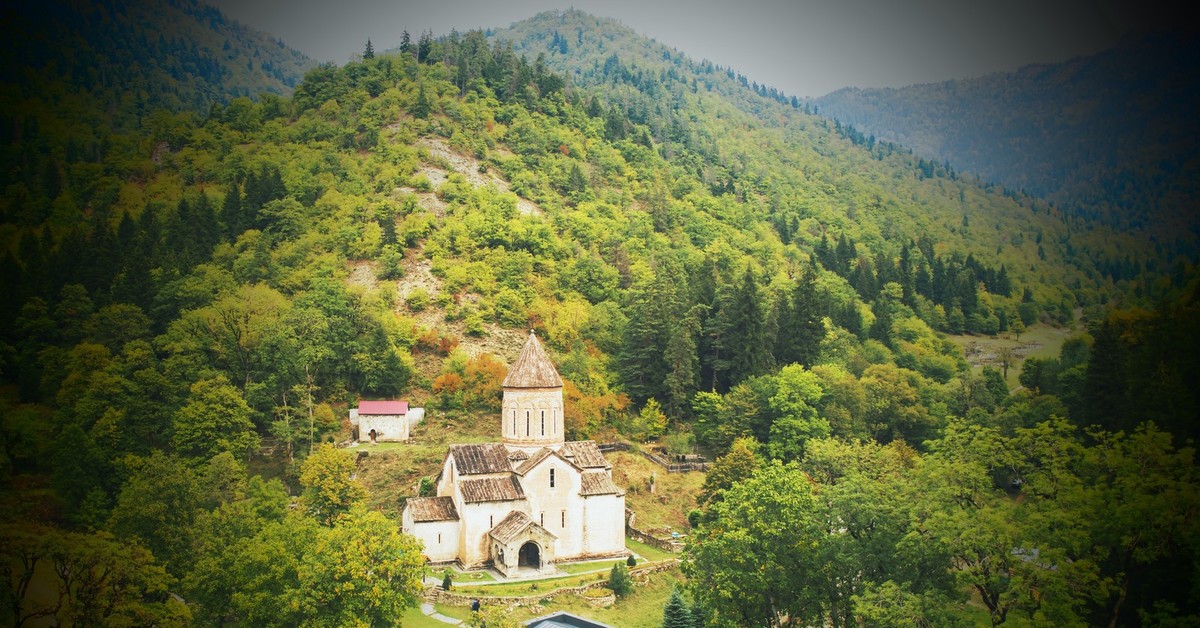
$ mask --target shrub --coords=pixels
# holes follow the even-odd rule
[[[422,287],[415,287],[406,295],[405,300],[408,307],[412,312],[421,312],[429,305],[431,297],[428,291]]]
[[[619,563],[614,565],[610,573],[608,583],[608,588],[612,590],[617,597],[625,597],[632,592],[633,584],[627,568],[624,564]]]

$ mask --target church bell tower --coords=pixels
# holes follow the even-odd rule
[[[513,364],[502,384],[503,395],[501,421],[502,442],[505,446],[531,452],[543,447],[558,449],[564,442],[563,381],[531,329],[530,334],[519,356]]]

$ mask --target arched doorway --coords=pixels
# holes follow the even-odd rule
[[[541,569],[540,547],[535,543],[530,541],[522,545],[519,550],[518,561],[518,567],[529,567],[535,569]]]

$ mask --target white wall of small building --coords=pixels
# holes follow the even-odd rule
[[[409,440],[409,421],[405,415],[360,415],[358,417],[358,442],[371,442],[370,432],[373,428],[377,432],[376,442],[393,442]]]
[[[459,521],[453,520],[415,523],[412,519],[411,513],[406,508],[402,517],[402,529],[407,533],[412,535],[422,542],[424,546],[423,555],[432,562],[447,562],[455,560],[458,556],[458,551],[460,543]]]

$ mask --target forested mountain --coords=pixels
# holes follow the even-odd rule
[[[56,616],[65,623],[293,625],[395,622],[420,591],[421,550],[397,530],[397,501],[369,501],[351,457],[331,445],[349,438],[348,408],[360,399],[403,397],[430,409],[434,431],[491,438],[505,368],[529,328],[535,329],[565,379],[567,437],[684,443],[716,457],[684,559],[692,605],[708,625],[999,623],[1019,616],[1033,623],[1115,623],[1195,615],[1197,478],[1192,461],[1196,379],[1193,346],[1170,339],[1193,330],[1198,281],[1193,266],[1140,253],[1135,236],[1065,214],[1042,201],[987,185],[804,110],[802,104],[710,64],[687,59],[611,21],[569,10],[542,14],[505,31],[422,35],[397,50],[310,69],[290,95],[234,99],[201,112],[53,99],[7,112],[0,214],[0,446],[0,553],[14,571],[1,618]],[[947,333],[986,336],[1073,323],[1078,311],[1092,327],[1022,377],[1027,389],[1011,394],[999,369],[973,370]],[[58,586],[60,607],[25,592],[35,571]],[[46,94],[71,94],[86,77],[46,74]],[[121,585],[90,578],[115,564]],[[388,483],[411,487],[427,469]],[[47,128],[44,119],[76,120],[91,122]]]
[[[71,106],[72,99],[89,99],[76,106],[94,108],[108,116],[107,122],[139,122],[127,118],[158,109],[206,113],[213,104],[223,104],[236,97],[272,93],[286,96],[314,61],[268,35],[227,19],[216,8],[195,0],[49,0],[45,2],[7,4],[0,14],[0,25],[6,46],[2,69],[5,77],[4,112],[19,106]],[[73,89],[63,94],[60,88],[70,85]]]
[[[821,112],[878,139],[909,146],[921,156],[1047,200],[1076,215],[1123,229],[1139,231],[1171,247],[1184,247],[1193,257],[1200,246],[1195,200],[1200,192],[1199,123],[1193,112],[1200,101],[1200,40],[1189,32],[1132,33],[1109,51],[1056,64],[1031,65],[1014,72],[893,89],[843,89],[812,101]]]

